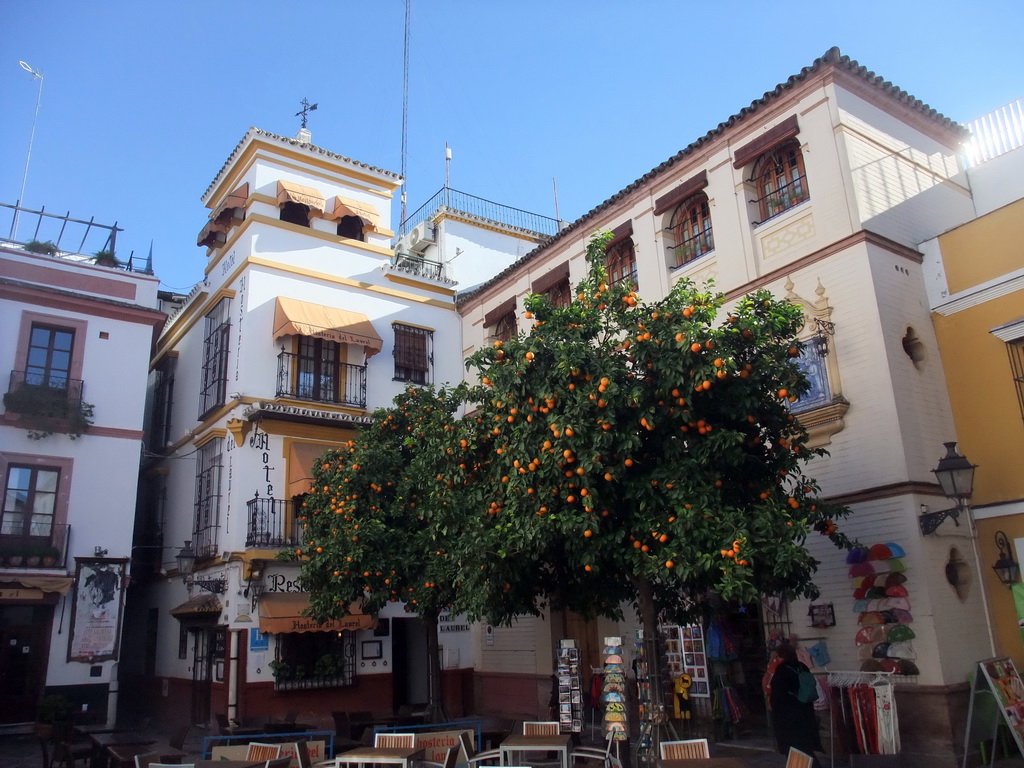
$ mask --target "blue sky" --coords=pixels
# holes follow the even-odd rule
[[[882,2],[697,2],[582,0],[412,0],[407,179],[409,213],[444,185],[444,142],[452,147],[451,187],[491,200],[553,217],[552,178],[557,179],[559,215],[571,222],[835,46],[955,121],[966,122],[1024,95],[1024,62],[1019,55],[1024,3]],[[309,0],[303,3],[175,0],[167,3],[37,0],[3,3],[0,51],[0,202],[14,204],[21,188],[39,83],[17,65],[23,59],[45,76],[23,204],[125,228],[118,241],[118,256],[146,255],[153,240],[155,269],[167,289],[186,292],[201,278],[206,252],[194,244],[207,216],[199,198],[249,125],[292,137],[300,126],[295,114],[304,96],[320,106],[308,123],[315,145],[397,173],[401,168],[402,61],[404,6],[402,0]],[[11,213],[0,208],[0,232],[7,236]]]

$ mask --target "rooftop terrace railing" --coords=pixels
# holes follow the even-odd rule
[[[102,252],[109,254],[111,260],[102,262],[106,266],[144,274],[153,274],[151,256],[135,258],[133,253],[125,260],[118,260],[116,254],[116,243],[117,233],[125,231],[116,224],[110,225],[99,224],[92,218],[85,220],[72,218],[69,212],[65,214],[46,213],[45,206],[39,210],[4,203],[0,203],[2,214],[11,216],[6,238],[8,243],[24,248],[30,244],[41,244],[47,246],[46,254],[57,258],[80,263],[91,263],[94,259],[94,254]],[[34,247],[25,249],[40,252]]]
[[[405,234],[439,208],[446,207],[505,225],[553,237],[558,232],[559,222],[555,219],[493,202],[448,187],[444,187],[406,219],[400,228],[399,237]]]
[[[966,124],[972,135],[970,140],[964,144],[965,163],[969,168],[992,159],[1024,145],[1024,99],[1019,99]]]

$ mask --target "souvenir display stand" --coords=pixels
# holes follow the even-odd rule
[[[625,676],[621,637],[605,637],[603,682],[602,686],[601,699],[604,709],[603,724],[604,738],[619,742],[628,740],[629,736]]]
[[[848,551],[847,560],[853,591],[853,611],[858,614],[859,631],[854,636],[861,662],[860,670],[866,672],[884,672],[906,676],[919,675],[915,661],[916,653],[911,642],[915,638],[908,587],[903,547],[893,542],[874,544],[871,548],[858,547]]]
[[[634,645],[634,657],[633,666],[636,679],[636,691],[638,707],[639,729],[635,754],[635,764],[654,765],[660,754],[660,741],[666,736],[670,739],[679,738],[668,716],[669,712],[664,703],[672,701],[672,694],[666,686],[671,680],[668,669],[660,669],[656,661],[659,657],[657,653],[658,637],[645,639],[642,630],[637,630]],[[667,728],[667,734],[662,732]]]
[[[965,746],[962,767],[966,768],[968,757],[968,746],[973,743],[972,735],[976,710],[975,699],[979,693],[991,694],[999,716],[993,720],[991,736],[982,734],[986,739],[991,738],[992,744],[992,762],[995,762],[996,746],[999,724],[1006,724],[1019,750],[1024,754],[1024,686],[1012,660],[1007,657],[997,657],[978,662],[972,683],[966,730],[964,742]]]
[[[835,745],[837,737],[841,736],[852,754],[896,755],[900,752],[899,726],[891,672],[831,671],[827,676],[831,697],[832,715],[830,719],[831,762],[835,768]]]
[[[581,733],[584,718],[582,682],[580,664],[580,652],[573,639],[564,639],[559,641],[557,652],[558,716],[561,733]]]

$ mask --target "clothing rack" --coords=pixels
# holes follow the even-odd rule
[[[835,723],[836,713],[835,708],[836,702],[831,695],[833,687],[838,688],[848,688],[860,685],[866,685],[873,688],[882,687],[888,688],[886,697],[892,709],[892,717],[896,743],[898,753],[898,724],[896,719],[895,700],[892,695],[892,680],[893,672],[879,671],[847,671],[837,670],[826,672],[830,696],[830,754],[832,768],[835,768]],[[840,695],[838,704],[844,713],[847,705],[846,700]]]

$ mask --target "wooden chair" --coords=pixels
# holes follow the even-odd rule
[[[811,768],[814,759],[813,756],[803,752],[791,746],[786,763],[786,768]]]
[[[296,746],[296,759],[300,768],[312,768],[312,763],[308,747],[307,739],[301,739],[295,742]]]
[[[661,759],[706,759],[711,757],[707,738],[687,740],[662,742],[660,746]]]
[[[438,762],[426,760],[417,761],[419,766],[426,766],[430,768],[456,768],[460,751],[460,746],[455,746],[448,749],[444,762]]]
[[[266,760],[265,768],[289,768],[291,761],[291,756],[285,756]]]
[[[190,725],[186,724],[176,729],[168,741],[168,744],[176,750],[183,750],[183,747],[190,729]]]
[[[530,736],[540,736],[559,735],[560,729],[560,724],[556,721],[523,721],[523,735]]]
[[[500,762],[500,752],[498,749],[484,750],[480,752],[476,752],[470,735],[464,732],[460,734],[460,739],[468,759],[470,766],[476,766],[493,761]]]
[[[151,768],[155,764],[159,765],[161,761],[161,756],[159,752],[148,752],[146,753],[141,753],[136,755],[134,759],[135,768]]]
[[[280,757],[281,749],[281,745],[268,743],[250,742],[248,747],[246,760],[252,762],[276,759]]]
[[[622,768],[621,760],[616,756],[612,754],[615,742],[612,738],[608,738],[604,749],[598,749],[594,747],[578,747],[570,752],[569,760],[572,765],[577,759],[586,761],[587,760],[598,761],[602,762],[604,768]]]
[[[93,749],[90,742],[76,740],[74,727],[72,723],[55,724],[55,737],[52,757],[50,766],[63,766],[67,768],[73,768],[79,760],[84,761],[87,765],[91,764],[93,757]]]
[[[409,733],[375,733],[374,748],[399,749],[412,749],[415,745],[415,734]]]

